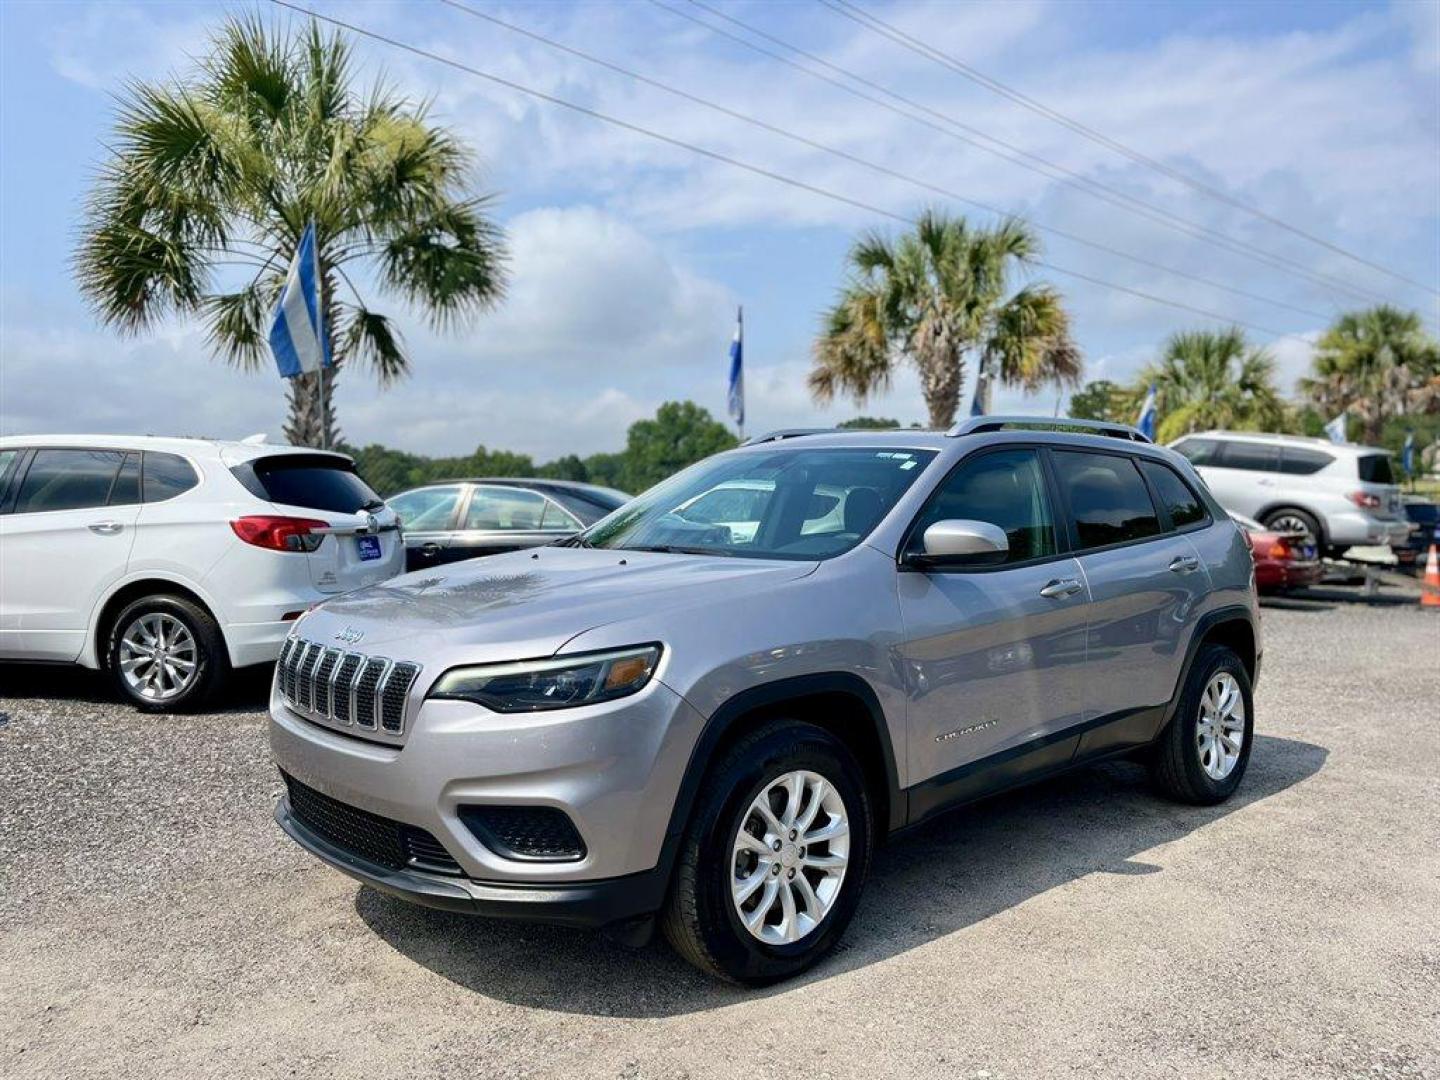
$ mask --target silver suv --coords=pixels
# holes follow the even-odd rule
[[[1352,546],[1388,546],[1405,544],[1409,530],[1389,452],[1377,447],[1332,443],[1323,439],[1274,434],[1214,431],[1188,435],[1170,446],[1190,460],[1225,510],[1256,519],[1277,532],[1303,534],[1303,544],[1340,558]]]
[[[979,417],[947,432],[782,432],[697,463],[564,543],[407,575],[327,602],[302,619],[280,657],[271,700],[271,743],[288,791],[275,812],[282,829],[320,859],[374,887],[418,903],[479,914],[609,928],[629,940],[644,940],[656,919],[679,952],[703,969],[745,984],[766,984],[803,970],[833,947],[856,909],[876,844],[895,831],[1000,789],[1122,754],[1143,759],[1162,793],[1187,803],[1216,804],[1236,791],[1252,748],[1252,687],[1261,655],[1251,557],[1240,533],[1184,459],[1129,429],[1095,424],[1083,435],[1043,429],[1021,418]],[[717,511],[709,491],[745,492]]]

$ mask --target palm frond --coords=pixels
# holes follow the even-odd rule
[[[409,359],[401,336],[387,317],[360,306],[347,305],[340,313],[339,351],[347,365],[358,363],[368,368],[382,387],[391,385],[407,375],[409,371]]]
[[[208,339],[211,346],[227,363],[245,370],[261,370],[269,360],[268,332],[275,300],[283,285],[284,275],[276,271],[236,292],[206,296],[201,306],[209,326]]]

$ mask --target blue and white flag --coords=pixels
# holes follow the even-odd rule
[[[1338,444],[1344,444],[1348,441],[1346,437],[1346,427],[1347,413],[1343,411],[1325,425],[1323,429],[1330,442]]]
[[[1149,439],[1153,442],[1155,438],[1157,419],[1157,409],[1156,392],[1154,384],[1152,383],[1144,400],[1136,424],[1136,428]]]
[[[333,365],[330,346],[321,314],[319,261],[313,221],[306,228],[291,265],[274,314],[269,340],[281,377],[290,378]]]
[[[737,310],[737,322],[735,332],[730,347],[730,364],[728,388],[728,411],[730,416],[740,429],[744,424],[743,338],[743,306]]]
[[[1414,432],[1411,430],[1407,432],[1402,449],[1402,463],[1407,475],[1414,475]]]
[[[975,385],[969,412],[969,417],[976,417],[985,415],[983,392],[984,381],[987,377],[983,369],[983,362],[977,370]]]

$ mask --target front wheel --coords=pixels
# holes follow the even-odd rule
[[[216,621],[203,608],[179,596],[158,595],[142,598],[126,606],[115,620],[108,641],[105,661],[120,694],[146,711],[170,712],[194,709],[205,703],[222,684],[229,668],[224,641]]]
[[[813,725],[787,720],[744,738],[721,759],[707,780],[682,844],[673,891],[661,922],[666,936],[682,957],[711,974],[747,985],[763,985],[790,977],[813,965],[834,947],[854,913],[869,869],[873,820],[871,800],[855,758],[837,738]]]

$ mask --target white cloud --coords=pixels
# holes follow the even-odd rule
[[[527,453],[543,460],[566,453],[619,449],[629,425],[671,398],[695,397],[695,386],[713,383],[720,396],[719,361],[733,321],[734,300],[726,288],[693,272],[632,226],[590,207],[533,210],[510,222],[513,289],[500,310],[459,334],[436,334],[407,318],[407,342],[416,374],[383,392],[358,371],[342,372],[337,383],[337,406],[344,435],[353,443],[377,442],[430,455],[467,452],[479,444]],[[247,375],[216,363],[197,326],[169,326],[143,339],[124,341],[100,330],[60,328],[54,319],[37,316],[27,296],[7,292],[0,320],[0,432],[158,432],[238,437],[260,430],[279,435],[284,417],[284,385],[270,369]]]

